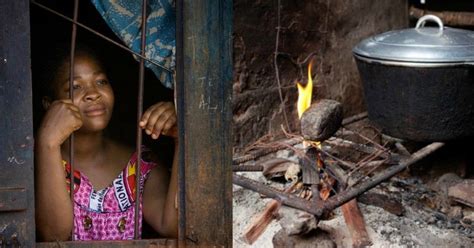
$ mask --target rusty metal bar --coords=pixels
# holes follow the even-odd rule
[[[257,181],[243,177],[234,173],[233,178],[233,183],[240,186],[254,191],[282,202],[282,204],[298,209],[303,210],[307,212],[317,216],[321,216],[322,212],[320,209],[321,207],[321,201],[317,202],[311,201],[306,200],[295,195],[294,194],[282,192],[272,188]]]
[[[241,172],[245,171],[250,172],[263,171],[263,166],[261,165],[233,165],[232,167],[232,171],[235,172]]]
[[[401,162],[397,165],[393,166],[389,168],[385,171],[378,174],[366,181],[342,193],[330,198],[326,201],[327,209],[333,209],[345,203],[376,186],[382,182],[388,179],[402,171],[412,164],[414,164],[444,146],[444,143],[438,142],[434,142],[424,147],[413,153],[411,157]]]
[[[238,165],[245,162],[252,160],[254,160],[262,156],[287,148],[288,145],[293,146],[302,142],[304,138],[300,137],[296,137],[296,138],[289,139],[285,141],[283,141],[284,143],[280,145],[276,146],[269,146],[268,148],[264,148],[260,150],[253,151],[247,154],[239,156],[233,158],[233,165]],[[362,119],[367,118],[367,112],[364,112],[359,114],[343,119],[342,123],[343,125],[347,125],[353,123]],[[362,146],[364,145],[359,145]]]
[[[268,146],[270,147],[250,152],[247,154],[233,158],[233,162],[232,160],[233,165],[238,165],[245,162],[252,160],[254,160],[258,158],[274,152],[288,148],[288,146],[293,146],[302,142],[303,142],[303,138],[302,137],[298,137],[290,139],[289,139],[282,142],[278,142],[281,143],[279,145],[277,141],[275,146]]]
[[[178,152],[178,238],[179,244],[184,244],[186,235],[186,208],[185,165],[185,132],[184,128],[185,124],[184,122],[185,118],[184,83],[184,68],[183,45],[183,29],[184,25],[183,18],[183,0],[177,0],[176,3],[176,69],[175,100],[177,109],[178,139],[178,150],[174,153]]]
[[[134,238],[139,240],[140,236],[139,233],[140,227],[139,223],[140,219],[140,205],[141,201],[140,194],[140,186],[141,164],[141,160],[142,130],[139,124],[143,111],[143,102],[144,80],[144,59],[140,57],[139,78],[138,89],[137,112],[137,138],[136,136],[137,161],[135,179],[136,183],[135,192],[135,213],[134,220],[135,218],[134,229]],[[142,0],[141,39],[141,55],[145,57],[146,39],[147,17],[147,0]]]
[[[396,165],[389,168],[385,171],[358,185],[348,190],[342,192],[324,202],[318,201],[317,202],[304,200],[298,197],[275,190],[270,187],[256,181],[248,179],[242,176],[233,174],[233,182],[235,184],[262,194],[280,201],[285,205],[300,209],[312,214],[319,218],[324,215],[347,202],[362,194],[398,173],[444,146],[444,143],[438,142],[434,142],[422,148],[416,152],[409,158]]]
[[[103,39],[110,43],[115,45],[122,49],[126,50],[126,51],[155,65],[167,71],[172,73],[174,71],[173,70],[162,65],[151,59],[147,58],[139,53],[135,52],[126,46],[115,41],[89,27],[66,16],[44,5],[39,3],[34,0],[29,1],[35,5],[70,22],[71,22],[82,28]]]
[[[70,59],[70,63],[69,86],[69,97],[73,103],[74,101],[74,66],[76,41],[77,31],[77,25],[73,22],[72,27],[71,42]],[[70,197],[72,202],[73,210],[73,216],[74,214],[74,156],[74,133],[72,133],[69,139],[69,150],[70,176],[69,174],[70,180]],[[79,0],[74,0],[74,9],[73,20],[77,23],[79,4]],[[74,240],[74,232],[75,224],[73,219],[71,234],[71,239]]]

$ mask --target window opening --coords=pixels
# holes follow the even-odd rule
[[[72,27],[70,49],[70,55],[69,98],[74,101],[73,87],[74,75],[74,61],[77,35],[77,26],[78,26],[101,38],[107,42],[115,45],[131,54],[135,55],[140,58],[138,82],[136,132],[136,147],[137,157],[140,158],[142,153],[142,130],[139,125],[139,122],[143,113],[144,91],[145,69],[145,60],[167,71],[171,72],[172,70],[150,59],[145,57],[146,36],[146,32],[141,32],[141,52],[138,53],[106,36],[84,24],[78,22],[79,14],[79,0],[74,1],[73,17],[72,19],[36,1],[31,0],[31,3],[55,15],[72,23]],[[74,204],[74,183],[72,182],[74,177],[74,133],[70,135],[69,144],[69,150],[70,166],[69,177],[71,178],[70,189],[70,198]],[[134,238],[139,239],[139,219],[140,194],[137,193],[135,202],[134,227]],[[142,0],[141,30],[146,30],[147,19],[146,12],[147,0]],[[140,182],[140,176],[141,160],[138,158],[136,166],[135,181]],[[179,226],[179,236],[185,238],[181,235],[185,227],[180,223],[185,223],[185,215],[180,215]],[[179,196],[179,211],[181,212],[185,197]],[[184,180],[178,180],[179,184],[178,186],[180,190],[184,189]],[[180,161],[178,169],[180,171],[184,169],[184,165]],[[74,241],[74,227],[73,225],[71,237]],[[140,190],[137,186],[135,190]]]

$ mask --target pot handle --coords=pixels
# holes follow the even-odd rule
[[[441,19],[438,17],[434,15],[427,15],[423,16],[417,21],[415,29],[418,29],[425,26],[426,21],[432,21],[437,23],[439,27],[439,31],[441,31],[444,29],[444,25]]]

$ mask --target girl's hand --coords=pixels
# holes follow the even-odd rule
[[[161,134],[172,137],[177,138],[177,125],[176,127],[177,119],[175,109],[173,103],[169,102],[160,102],[153,105],[145,111],[143,115],[139,124],[142,129],[146,129],[144,131],[154,139],[157,139]]]
[[[50,104],[39,129],[39,142],[44,145],[52,147],[57,147],[61,146],[68,137],[75,131],[81,128],[83,123],[79,108],[69,99],[64,99],[62,100],[57,100]]]

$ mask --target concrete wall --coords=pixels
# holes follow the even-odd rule
[[[292,132],[298,132],[299,121],[297,119],[296,108],[297,90],[294,82],[302,75],[300,69],[291,62],[289,58],[303,60],[309,53],[316,52],[315,60],[316,64],[313,68],[313,75],[316,85],[313,92],[313,99],[328,98],[343,102],[345,117],[365,110],[361,83],[351,51],[353,47],[364,38],[381,32],[408,27],[407,0],[325,0],[299,1],[281,0],[281,28],[279,46],[279,51],[286,54],[279,58],[279,69],[285,107]],[[273,62],[277,22],[277,0],[235,0],[234,5],[234,64],[233,87],[233,131],[234,147],[239,148],[249,144],[265,134],[281,132],[280,126],[284,123]],[[306,81],[306,64],[303,73]]]

